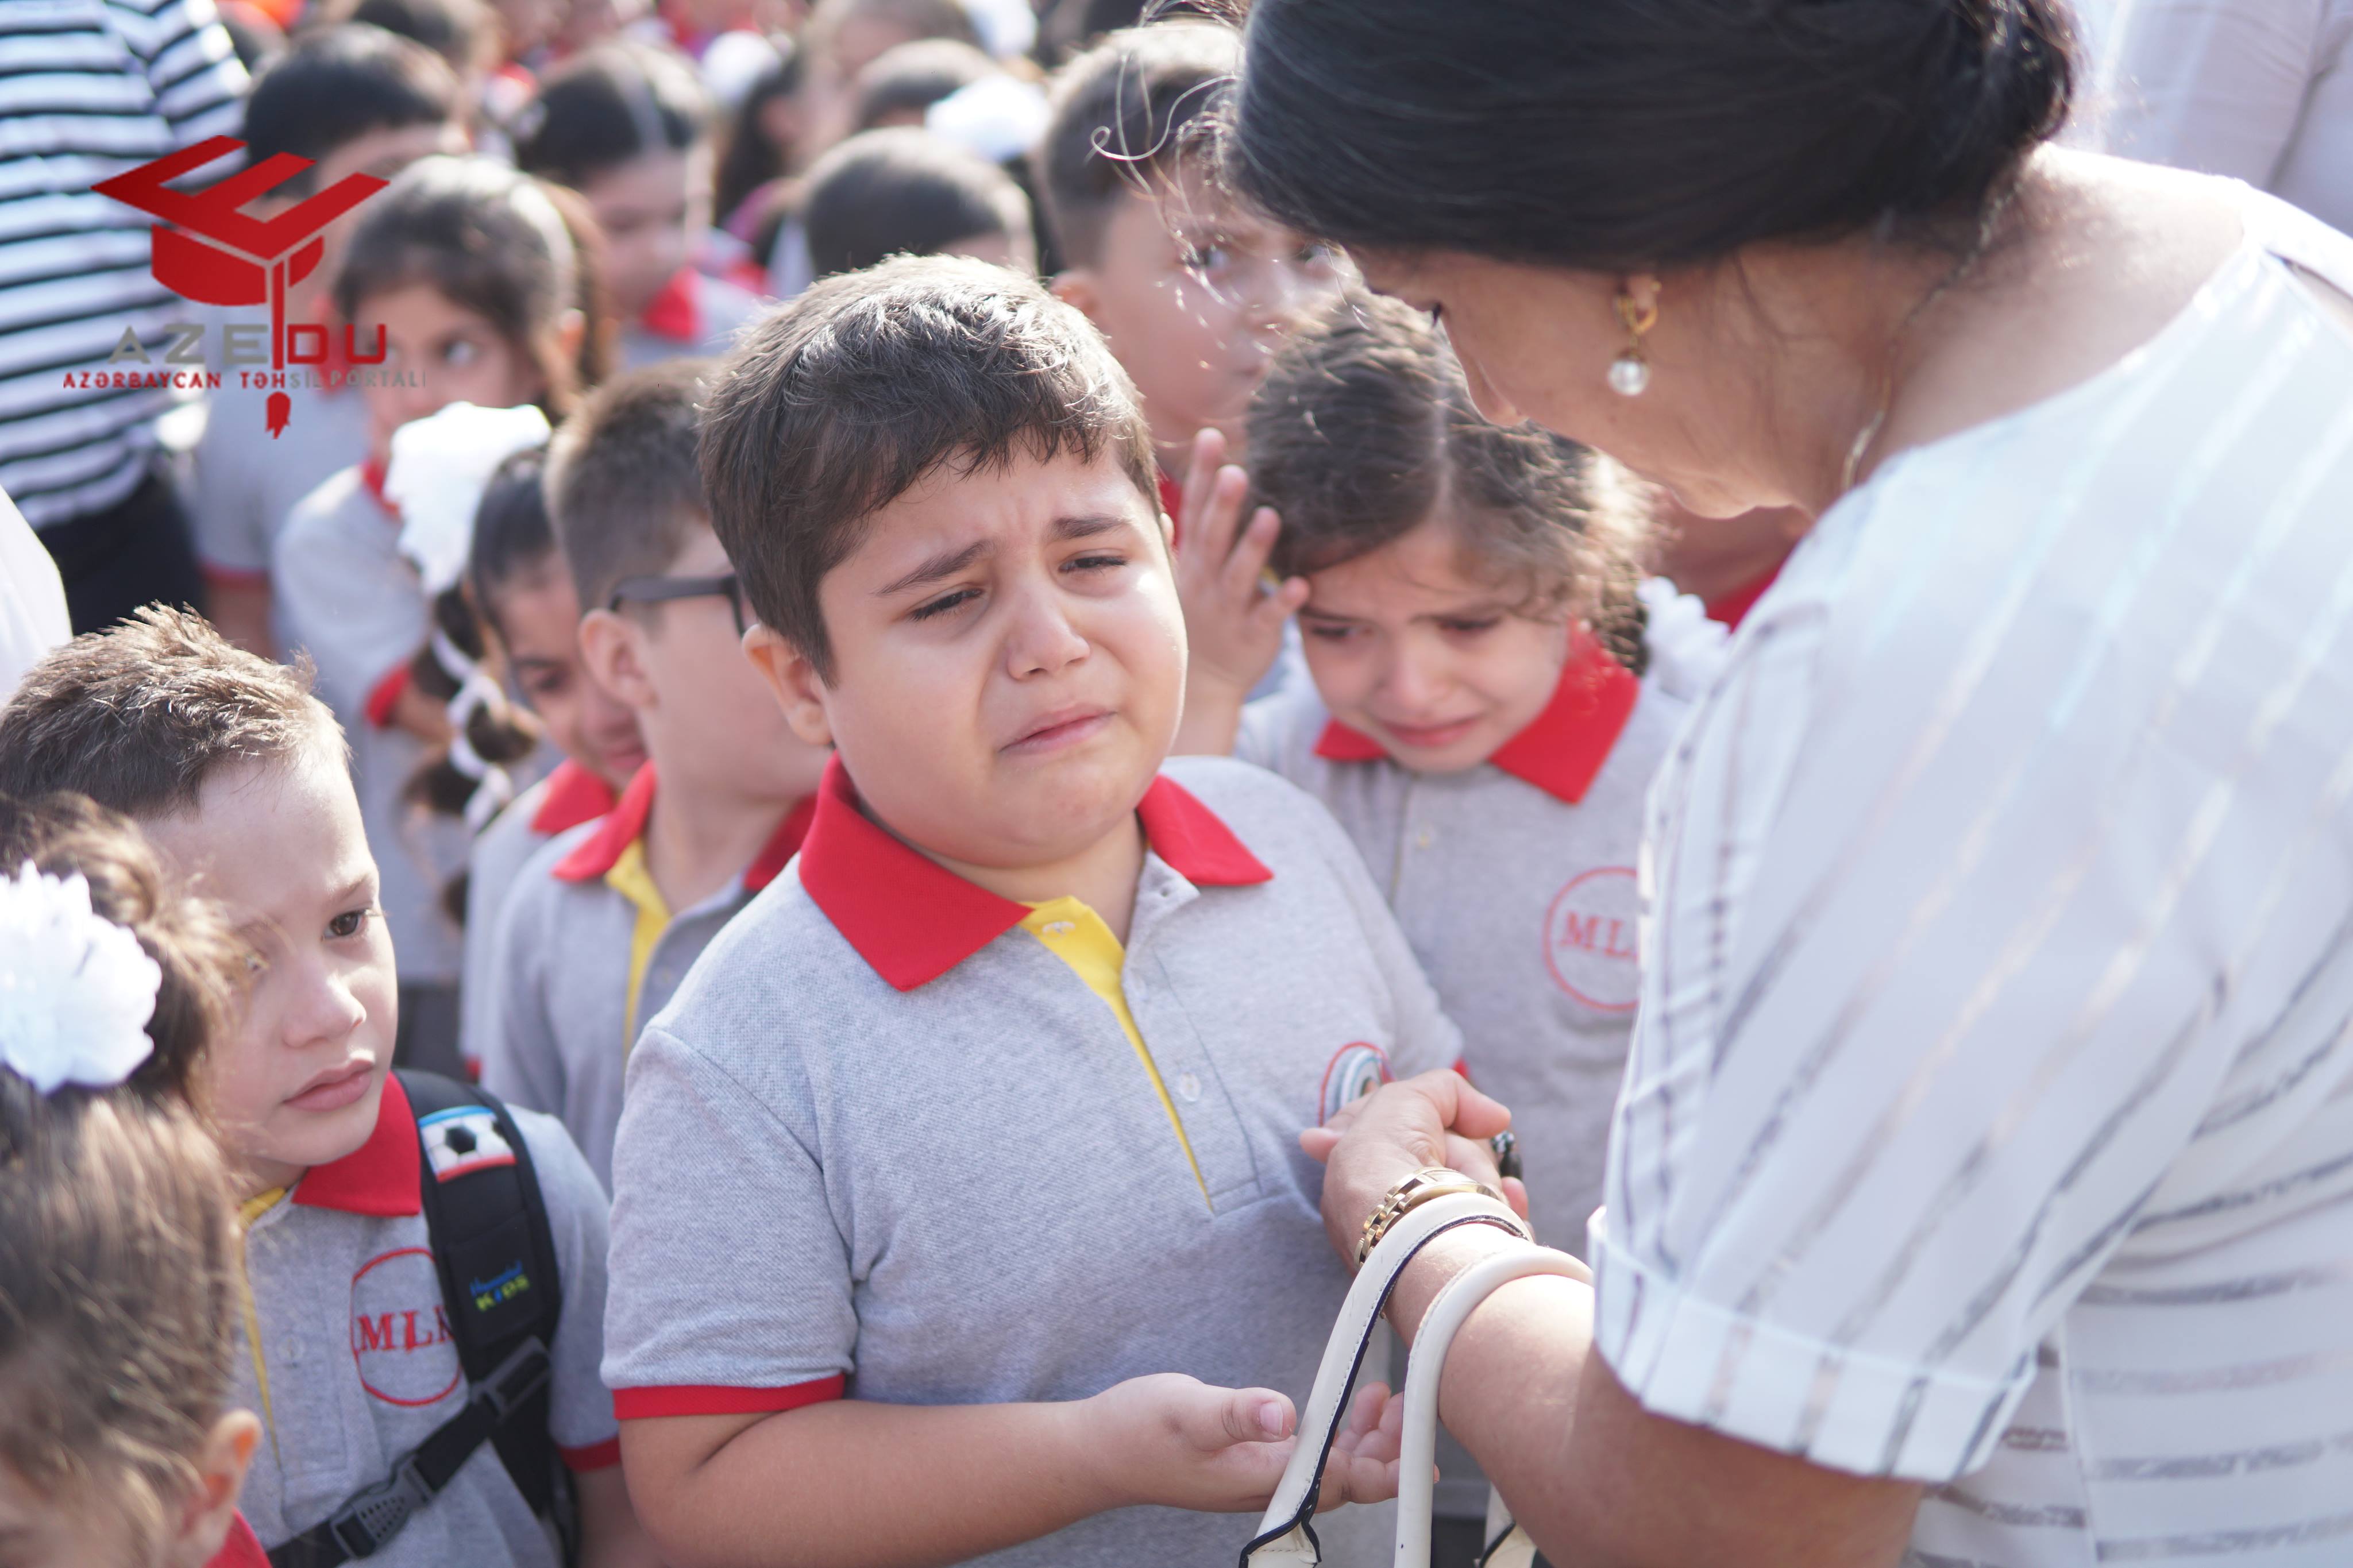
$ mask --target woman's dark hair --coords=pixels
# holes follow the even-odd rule
[[[579,190],[602,174],[649,153],[687,151],[710,134],[713,111],[709,96],[691,65],[666,51],[628,40],[596,45],[551,72],[512,123],[516,163],[523,171]]]
[[[1008,174],[984,158],[918,129],[894,128],[860,133],[833,149],[810,170],[800,212],[816,278],[863,269],[893,254],[938,254],[955,242],[987,234],[1029,234],[1031,211],[1027,198]]]
[[[363,208],[333,288],[336,308],[345,320],[358,321],[364,301],[413,283],[427,284],[455,304],[481,317],[537,367],[545,388],[538,403],[552,421],[561,418],[586,388],[601,379],[608,364],[596,230],[585,203],[489,158],[434,156],[415,163]],[[554,330],[567,310],[577,309],[586,324],[578,353],[568,362],[555,356]]]
[[[800,90],[806,56],[802,49],[790,48],[754,79],[728,119],[714,176],[714,212],[723,225],[730,222],[756,190],[783,176],[790,165],[794,149],[774,143],[765,126],[765,114],[772,103],[793,97]]]
[[[435,626],[468,664],[499,668],[497,594],[508,582],[554,557],[556,545],[540,482],[547,451],[543,445],[513,453],[494,470],[477,505],[465,577],[436,596],[431,608]],[[505,768],[528,758],[543,738],[540,724],[525,707],[509,698],[504,681],[478,682],[479,700],[470,703],[462,732],[467,748],[447,747],[411,777],[408,797],[438,814],[462,817],[491,768]],[[420,691],[447,704],[458,696],[472,670],[450,668],[436,647],[427,646],[411,665],[411,681]],[[454,920],[464,924],[466,877],[462,870],[444,886],[441,902]]]
[[[1450,249],[1511,260],[1599,271],[1710,262],[1757,241],[1823,239],[1869,230],[1911,242],[1964,248],[2028,153],[2064,121],[2075,65],[2063,0],[1501,0],[1468,7],[1411,0],[1255,0],[1224,138],[1226,169],[1242,193],[1279,218],[1343,245],[1408,251]]]
[[[1271,564],[1283,577],[1314,574],[1371,552],[1438,518],[1452,527],[1470,574],[1525,586],[1524,615],[1581,617],[1616,657],[1639,674],[1643,667],[1643,610],[1637,594],[1644,524],[1630,491],[1594,453],[1533,426],[1503,428],[1485,422],[1474,406],[1459,364],[1423,315],[1392,300],[1344,295],[1300,329],[1275,359],[1250,406],[1247,429],[1251,477],[1250,510],[1271,505],[1282,518]]]

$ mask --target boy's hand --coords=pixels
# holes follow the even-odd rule
[[[1077,1451],[1092,1457],[1107,1508],[1146,1503],[1219,1512],[1246,1512],[1264,1508],[1295,1447],[1295,1413],[1289,1399],[1269,1389],[1220,1389],[1183,1374],[1163,1373],[1128,1380],[1071,1407],[1082,1425]],[[1331,1509],[1345,1502],[1378,1500],[1395,1494],[1401,1405],[1382,1384],[1361,1389],[1327,1461],[1319,1508]]]
[[[1261,580],[1281,524],[1273,510],[1261,507],[1244,528],[1240,512],[1248,481],[1242,468],[1223,463],[1227,445],[1222,434],[1209,428],[1197,435],[1180,507],[1176,572],[1189,647],[1185,721],[1177,751],[1229,752],[1243,701],[1280,654],[1285,623],[1308,595],[1307,579],[1296,576],[1271,589]]]

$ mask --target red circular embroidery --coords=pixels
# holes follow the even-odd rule
[[[1625,1013],[1635,1009],[1640,980],[1636,949],[1638,893],[1635,871],[1630,867],[1604,867],[1580,873],[1559,890],[1548,909],[1543,935],[1546,965],[1558,985],[1572,997],[1600,1013]]]
[[[459,1386],[463,1374],[446,1321],[438,1270],[429,1249],[413,1247],[389,1251],[365,1262],[353,1276],[350,1339],[355,1371],[363,1387],[371,1396],[397,1406],[417,1409],[444,1400]],[[369,1375],[372,1363],[385,1382],[405,1386],[382,1387]],[[399,1264],[364,1285],[381,1266]],[[440,1363],[447,1359],[447,1382],[441,1380]]]

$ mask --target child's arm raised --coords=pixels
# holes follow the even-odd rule
[[[1240,511],[1249,483],[1242,468],[1224,464],[1225,438],[1216,430],[1204,430],[1196,437],[1180,509],[1176,574],[1190,647],[1184,710],[1174,750],[1178,754],[1232,752],[1243,704],[1281,652],[1284,624],[1308,595],[1307,581],[1297,576],[1271,588],[1261,580],[1281,524],[1272,509],[1260,508],[1244,528]]]
[[[1263,1508],[1293,1451],[1291,1401],[1267,1389],[1227,1390],[1168,1373],[1129,1380],[1087,1400],[1055,1404],[920,1406],[837,1400],[775,1415],[668,1417],[623,1423],[623,1463],[641,1517],[675,1568],[925,1568],[1008,1548],[1115,1508],[1153,1503],[1209,1511],[1245,1512]],[[1322,1507],[1394,1496],[1400,1405],[1377,1384],[1361,1393],[1326,1468]]]

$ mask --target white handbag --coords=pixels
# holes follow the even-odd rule
[[[1345,1414],[1348,1398],[1391,1289],[1412,1258],[1435,1237],[1464,1225],[1492,1225],[1525,1234],[1504,1205],[1478,1194],[1455,1194],[1423,1202],[1396,1222],[1366,1258],[1346,1297],[1299,1422],[1299,1443],[1255,1534],[1241,1554],[1241,1568],[1314,1568],[1323,1558],[1311,1521],[1330,1450]],[[1429,1568],[1430,1550],[1439,1387],[1446,1354],[1456,1331],[1488,1294],[1513,1279],[1548,1273],[1591,1282],[1587,1266],[1569,1255],[1528,1244],[1489,1258],[1451,1281],[1427,1311],[1409,1358],[1405,1388],[1394,1568]],[[1482,1568],[1528,1568],[1536,1552],[1492,1493]]]

